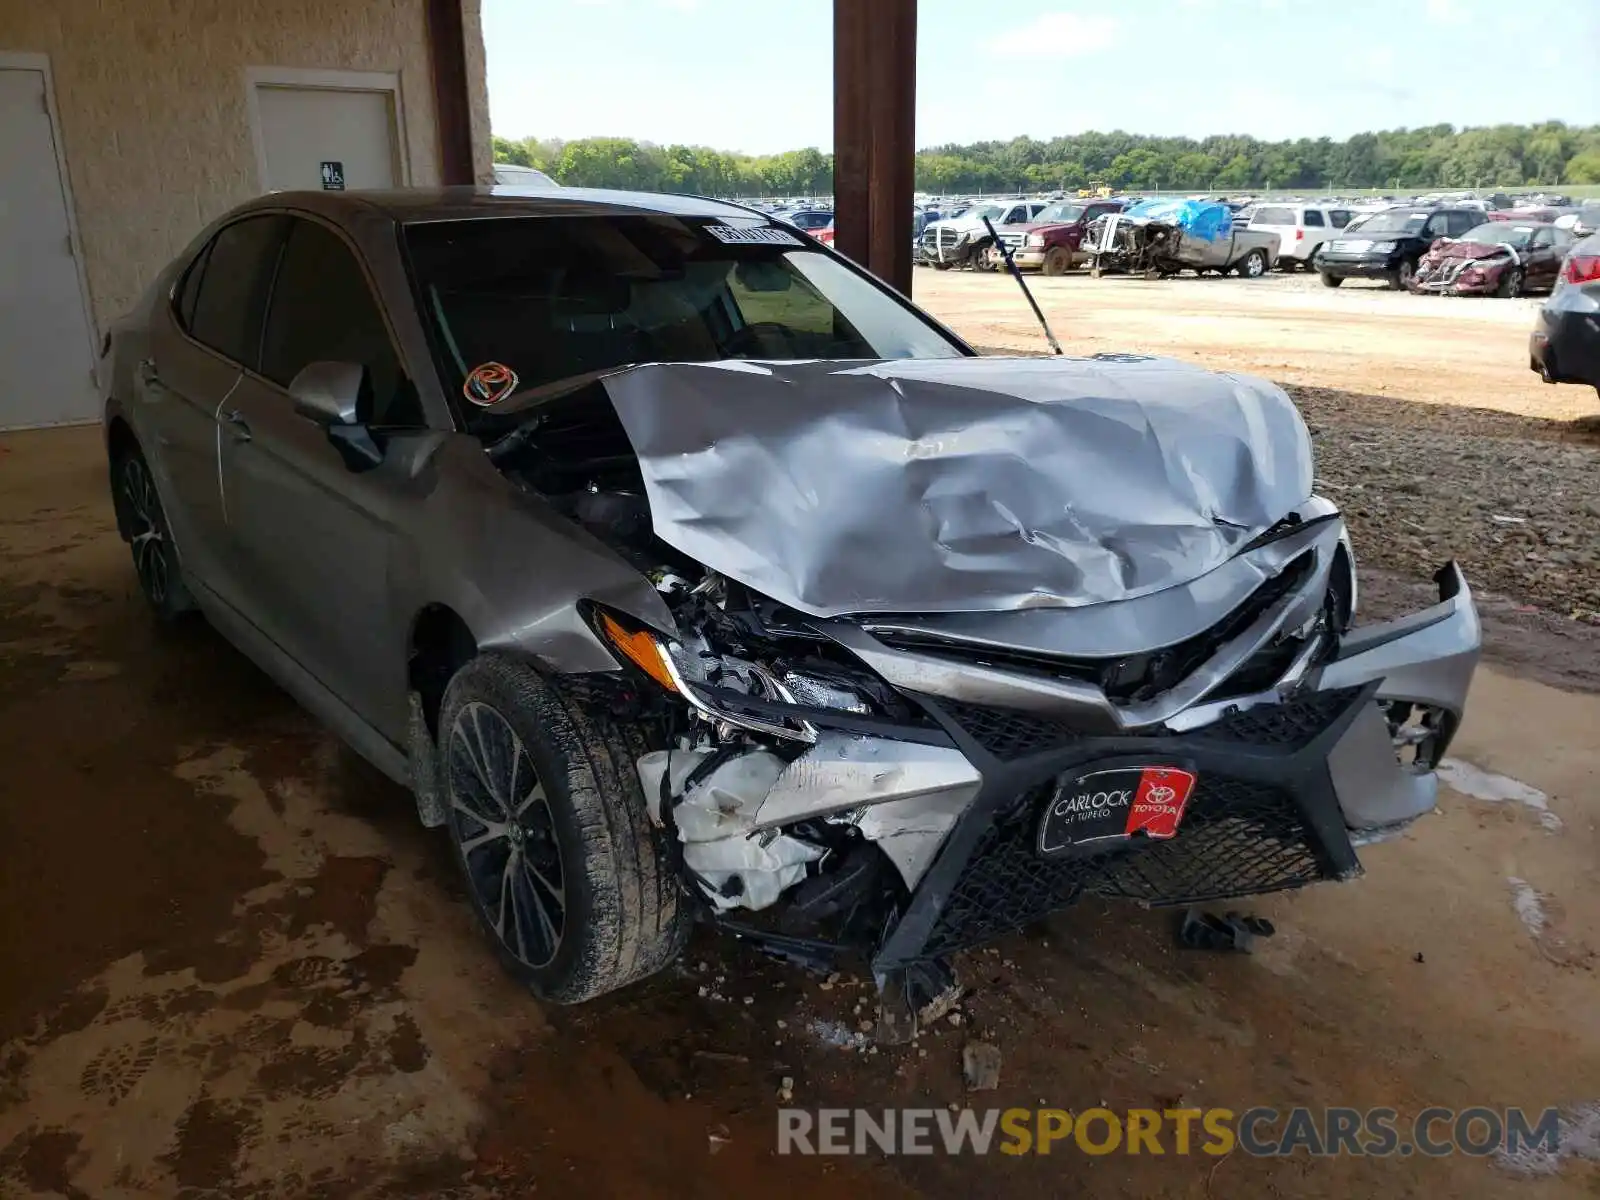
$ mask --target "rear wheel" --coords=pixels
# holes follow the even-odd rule
[[[137,445],[130,445],[119,453],[112,468],[115,484],[114,501],[118,509],[119,523],[129,541],[140,587],[150,605],[161,619],[170,621],[194,609],[195,604],[187,587],[166,516],[149,465]]]
[[[1069,249],[1063,246],[1055,246],[1046,251],[1041,268],[1045,276],[1060,276],[1070,271],[1073,265],[1072,254]]]
[[[1247,278],[1260,278],[1267,272],[1268,266],[1267,254],[1264,250],[1256,249],[1249,252],[1240,262],[1237,269],[1239,276]]]
[[[1321,281],[1325,287],[1334,288],[1341,286],[1344,281],[1343,277],[1336,276],[1324,271],[1320,273]]]
[[[439,721],[448,826],[474,911],[506,970],[542,998],[559,1004],[584,1001],[659,971],[679,954],[688,937],[693,913],[678,884],[671,849],[649,821],[634,763],[648,747],[638,727],[615,722],[606,712],[575,697],[514,657],[491,653],[474,658],[455,675],[446,691]]]

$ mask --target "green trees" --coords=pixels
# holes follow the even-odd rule
[[[1449,125],[1359,133],[1342,142],[1324,138],[1264,142],[1245,135],[1217,135],[1198,140],[1095,131],[1041,140],[1029,138],[929,147],[916,155],[916,188],[934,194],[1054,190],[1106,185],[1140,191],[1170,190],[1235,193],[1265,188],[1292,189],[1479,187],[1600,183],[1600,128],[1547,122],[1534,126],[1504,125],[1457,130]],[[678,191],[727,196],[828,194],[832,190],[833,158],[812,147],[758,157],[693,145],[661,145],[624,138],[591,138],[572,141],[498,138],[493,139],[496,161],[534,166],[571,185]]]

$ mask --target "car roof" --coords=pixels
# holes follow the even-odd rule
[[[376,210],[399,224],[498,217],[560,217],[635,214],[732,218],[767,218],[767,214],[739,205],[691,195],[564,187],[557,189],[498,186],[494,187],[459,187],[350,191],[305,191],[268,193],[245,207],[298,207],[339,220]]]

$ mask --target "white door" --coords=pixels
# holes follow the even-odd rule
[[[264,190],[328,190],[390,188],[401,182],[397,162],[397,135],[392,93],[379,91],[257,84],[256,99],[265,172]]]
[[[42,70],[0,68],[0,430],[95,420],[100,412],[94,376],[92,340],[70,234],[67,203],[61,180]]]

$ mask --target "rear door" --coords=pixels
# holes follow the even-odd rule
[[[380,443],[426,425],[417,398],[364,269],[351,246],[331,227],[300,216],[293,218],[271,295],[263,333],[259,372],[242,379],[224,413],[223,478],[232,544],[252,594],[251,618],[267,636],[365,720],[393,738],[403,726],[406,615],[391,611],[388,585],[397,509],[418,486],[391,458],[366,470],[347,463],[322,426],[296,411],[287,389],[301,369],[315,360],[360,363],[368,374],[357,416]]]
[[[230,573],[226,548],[227,530],[219,477],[219,414],[241,378],[243,367],[256,363],[267,291],[282,241],[285,219],[273,214],[246,217],[221,228],[176,278],[170,303],[158,303],[151,315],[149,357],[133,366],[139,433],[156,444],[148,454],[186,571],[237,608],[241,599],[238,580]]]

